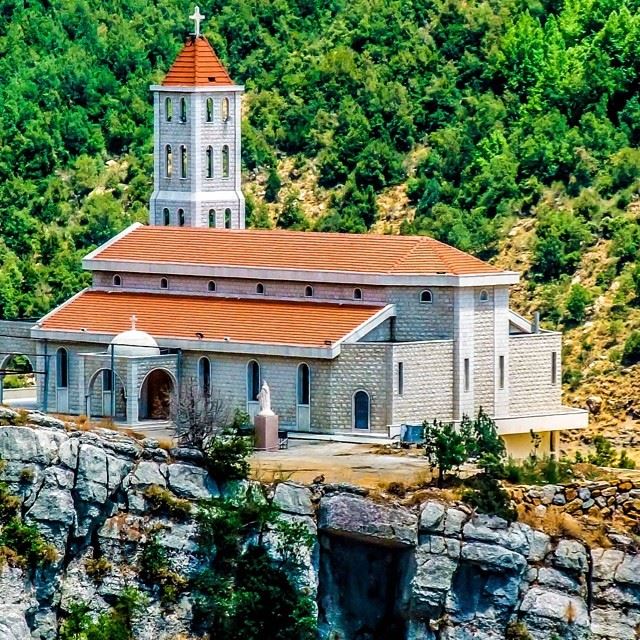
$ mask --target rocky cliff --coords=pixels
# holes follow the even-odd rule
[[[137,441],[113,431],[75,432],[54,419],[36,414],[17,420],[28,424],[16,427],[16,415],[0,408],[0,456],[6,463],[3,474],[11,494],[19,496],[23,520],[33,523],[57,550],[56,559],[33,570],[7,561],[0,571],[0,640],[55,639],[59,622],[74,603],[86,602],[95,613],[107,609],[125,586],[136,585],[148,595],[148,605],[134,623],[136,639],[191,638],[192,599],[188,591],[167,608],[154,587],[142,584],[137,566],[142,547],[152,532],[169,556],[174,570],[188,577],[199,563],[195,522],[160,512],[149,488],[161,488],[170,497],[195,504],[200,498],[223,496],[239,499],[252,490],[277,506],[288,520],[306,523],[316,540],[296,578],[299,588],[309,590],[316,599],[321,639],[325,640],[487,640],[524,637],[524,627],[534,640],[598,638],[636,640],[640,629],[640,556],[634,552],[631,540],[620,540],[618,548],[589,548],[575,539],[554,539],[526,525],[475,514],[462,505],[427,501],[408,508],[369,496],[358,488],[342,486],[306,487],[287,482],[268,487],[246,482],[215,483],[203,468],[197,451],[183,449],[163,450],[154,441]],[[101,574],[96,576],[96,559],[105,558]]]

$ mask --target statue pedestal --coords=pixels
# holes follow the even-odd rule
[[[279,426],[279,419],[277,415],[263,415],[257,414],[254,419],[255,433],[255,440],[254,449],[258,451],[277,451],[279,448],[278,430]]]

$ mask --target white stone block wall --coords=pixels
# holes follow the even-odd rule
[[[396,323],[396,340],[401,341],[409,341],[439,339],[452,339],[454,331],[453,317],[454,305],[454,289],[450,287],[429,287],[433,297],[433,303],[420,303],[420,294],[426,287],[389,287],[386,299],[391,303],[395,304],[397,316]]]
[[[561,333],[544,332],[535,334],[512,335],[509,340],[510,354],[509,370],[510,392],[509,415],[514,416],[540,413],[557,410],[561,407],[562,379],[561,364]],[[552,382],[552,352],[557,354],[557,368],[555,385]]]
[[[495,338],[494,333],[495,315],[494,304],[496,300],[492,288],[475,288],[473,292],[474,302],[474,334],[473,361],[474,373],[473,377],[474,395],[474,415],[482,407],[488,414],[493,414],[494,408],[496,379],[495,374]],[[488,300],[484,301],[480,300],[482,291],[487,293]]]
[[[407,423],[418,424],[426,420],[434,420],[451,421],[453,417],[453,372],[452,367],[454,350],[453,341],[447,340],[393,345],[393,407],[392,424]],[[402,396],[399,392],[399,378],[398,374],[400,361],[402,362],[404,383]]]

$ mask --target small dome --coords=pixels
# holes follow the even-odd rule
[[[160,355],[160,350],[156,341],[152,336],[145,332],[135,329],[130,329],[119,334],[113,338],[110,345],[114,345],[114,356],[138,357],[145,356],[155,356]]]

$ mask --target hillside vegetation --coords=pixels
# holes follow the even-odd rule
[[[219,0],[200,3],[207,17],[205,32],[237,82],[247,85],[243,151],[251,225],[353,231],[379,230],[426,233],[525,274],[525,282],[513,298],[521,311],[541,310],[547,326],[568,328],[566,384],[581,396],[603,387],[640,359],[640,261],[636,264],[640,235],[636,202],[640,180],[640,0],[495,1],[395,0]],[[0,261],[0,317],[38,316],[85,284],[79,257],[134,220],[144,220],[151,187],[152,114],[148,85],[163,77],[190,27],[191,2],[179,0],[53,0],[49,2],[0,0]],[[608,391],[625,394],[635,386],[615,383]],[[632,368],[625,379],[638,381]]]

